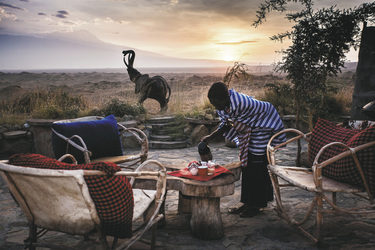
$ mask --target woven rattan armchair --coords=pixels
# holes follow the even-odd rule
[[[375,140],[352,147],[340,142],[333,142],[321,147],[319,151],[314,159],[311,167],[286,166],[279,162],[276,154],[282,154],[282,147],[293,142],[302,141],[306,141],[310,147],[312,133],[304,133],[298,130],[290,128],[276,134],[270,139],[267,150],[267,154],[269,161],[268,169],[275,192],[276,204],[275,209],[280,216],[306,236],[318,244],[323,244],[324,240],[323,223],[323,216],[328,213],[369,214],[375,214],[374,193],[373,186],[369,186],[369,179],[363,168],[363,163],[358,155],[367,150],[371,154],[375,149]],[[282,198],[286,191],[281,191],[286,187],[296,187],[311,192],[312,196],[311,204],[301,220],[301,217],[297,220],[291,209],[287,209]],[[336,180],[323,174],[326,169],[348,157],[353,158],[353,169],[357,174],[360,182],[359,185],[349,184],[345,182]],[[337,193],[351,194],[364,200],[364,205],[359,205],[356,203],[353,207],[341,206],[337,205]],[[271,146],[272,140],[282,133],[288,133],[288,140],[284,143],[275,147]],[[327,158],[322,161],[322,155],[332,151],[335,147],[342,150],[336,155]],[[308,229],[309,225],[308,220],[315,217],[316,232],[315,233]],[[375,166],[368,166],[373,169]],[[374,126],[371,133],[374,131]]]
[[[102,223],[90,193],[85,177],[90,176],[102,176],[107,174],[96,170],[58,170],[44,169],[11,165],[6,161],[0,161],[0,174],[5,181],[12,195],[21,208],[27,219],[29,228],[29,236],[25,243],[25,247],[31,249],[38,247],[46,247],[60,249],[64,247],[59,244],[52,243],[42,237],[46,231],[54,231],[83,236],[87,239],[94,232],[96,236],[99,236],[101,249],[110,249],[108,238],[112,240],[112,249],[127,249],[140,239],[147,230],[152,229],[151,249],[155,247],[155,235],[157,223],[164,217],[159,213],[166,191],[166,170],[162,164],[153,160],[144,161],[134,172],[119,171],[115,173],[115,177],[123,175],[131,179],[131,185],[138,178],[150,178],[155,185],[154,190],[139,190],[133,189],[134,199],[134,206],[133,221],[138,220],[143,221],[141,216],[143,215],[144,222],[137,225],[129,239],[119,239],[106,236],[103,231]],[[148,169],[151,165],[159,171],[143,171],[144,166]],[[97,248],[97,243],[93,242],[92,249]]]

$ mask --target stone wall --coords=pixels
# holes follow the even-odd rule
[[[38,153],[47,156],[51,158],[55,158],[53,151],[51,135],[52,132],[51,125],[55,120],[45,119],[30,119],[23,125],[15,125],[17,126],[6,125],[0,126],[0,160],[7,159],[14,154],[19,153]],[[130,133],[126,133],[122,136],[126,138],[123,142],[123,148],[134,148],[139,146],[139,144],[135,138]],[[125,122],[118,122],[126,127],[137,127],[137,121],[123,121]],[[143,125],[138,126],[138,127],[142,129]],[[145,131],[146,135],[150,134],[146,131]]]
[[[0,159],[8,159],[12,155],[16,153],[20,153],[35,152],[33,136],[28,126],[15,125],[15,126],[8,125],[0,126]]]
[[[0,126],[0,159],[7,159],[12,155],[18,153],[38,153],[49,157],[54,158],[51,137],[51,124],[56,120],[40,119],[29,119],[25,125],[18,125],[14,126],[6,125]],[[188,144],[191,146],[197,145],[202,137],[210,133],[216,129],[219,123],[219,119],[201,120],[186,118],[185,121],[187,125],[186,126],[184,132],[188,139]],[[143,130],[150,137],[150,132],[146,130],[144,124],[139,124],[135,121],[128,121],[120,123],[127,127],[137,127]],[[294,116],[286,116],[283,120],[286,128],[293,127],[294,123]],[[124,148],[133,148],[138,146],[137,142],[128,138],[123,145]],[[235,147],[234,143],[227,141],[222,137],[218,137],[216,141],[225,141],[226,146],[231,147]],[[126,134],[126,138],[131,136]]]

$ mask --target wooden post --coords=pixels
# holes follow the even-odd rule
[[[356,80],[354,89],[352,105],[351,110],[351,120],[370,120],[367,116],[361,112],[363,106],[370,102],[375,100],[375,27],[367,27],[365,23],[362,33],[361,42],[359,53],[359,58],[356,73]]]

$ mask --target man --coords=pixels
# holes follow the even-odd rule
[[[235,141],[240,149],[240,156],[242,172],[241,201],[243,204],[234,208],[229,209],[229,213],[238,214],[243,218],[253,217],[259,213],[267,206],[267,202],[273,200],[273,190],[267,168],[268,162],[266,154],[266,149],[269,139],[276,133],[284,129],[280,116],[272,104],[257,100],[252,97],[239,93],[232,89],[228,90],[227,86],[221,82],[215,82],[210,88],[208,92],[208,97],[210,102],[217,110],[221,123],[216,131],[202,138],[202,141],[207,141],[219,135],[224,135],[228,140]],[[275,139],[275,144],[279,144],[285,141],[285,134]]]

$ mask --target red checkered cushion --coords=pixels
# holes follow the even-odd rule
[[[361,131],[339,127],[335,124],[329,121],[323,119],[319,119],[313,130],[309,144],[309,162],[312,164],[317,154],[322,147],[332,142],[341,142],[352,148],[365,143],[370,142],[375,140],[375,125]],[[336,180],[363,187],[362,180],[352,157],[349,156],[323,168],[322,173],[323,175]],[[360,162],[371,191],[375,195],[375,147],[371,147],[357,153],[357,156]],[[344,147],[334,146],[327,149],[320,157],[319,162],[324,161],[345,151]]]
[[[132,236],[132,220],[134,204],[133,193],[129,180],[124,176],[114,176],[112,175],[118,171],[122,171],[120,167],[113,163],[103,162],[76,165],[65,163],[37,154],[16,154],[9,158],[9,164],[28,167],[48,169],[54,169],[75,170],[79,169],[90,170],[99,170],[108,174],[104,176],[84,176],[88,186],[90,194],[95,204],[98,215],[102,223],[103,230],[106,235],[115,236],[121,238],[127,238]]]

